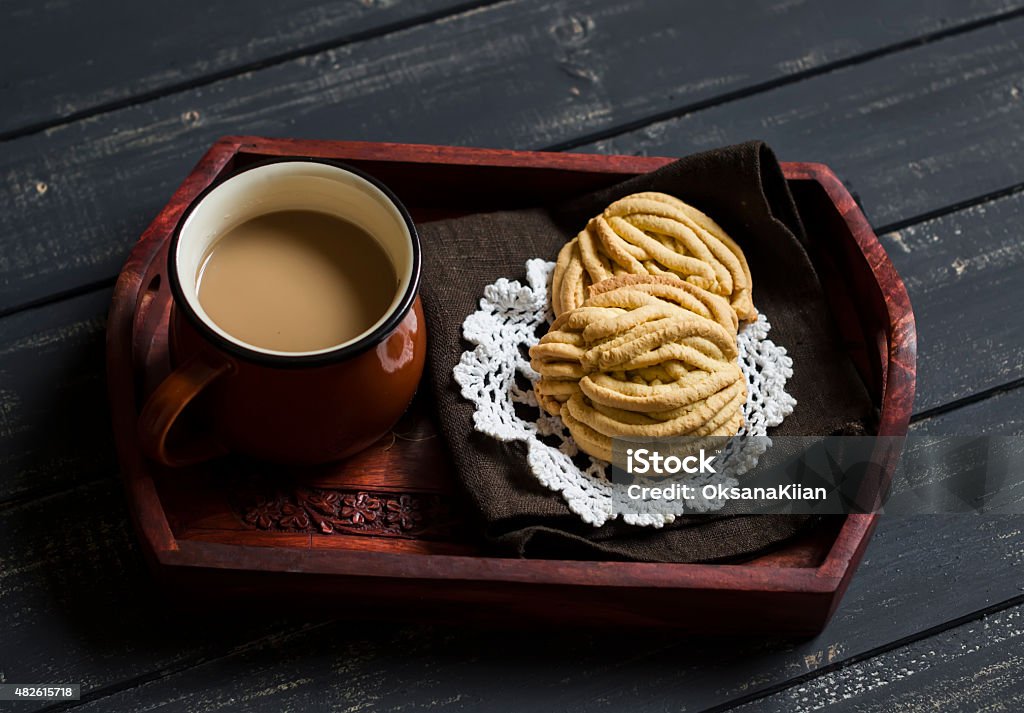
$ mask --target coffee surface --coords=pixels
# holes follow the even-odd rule
[[[314,211],[280,211],[259,216],[240,224],[220,237],[208,252],[197,275],[198,299],[209,317],[223,330],[252,346],[278,351],[295,352],[322,350],[345,342],[363,333],[384,315],[396,292],[397,280],[393,265],[381,245],[363,229],[338,217]]]

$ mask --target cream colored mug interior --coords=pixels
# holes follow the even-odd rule
[[[319,355],[357,342],[373,332],[390,317],[399,306],[413,278],[413,239],[402,213],[390,198],[376,186],[360,176],[337,166],[309,161],[283,161],[249,169],[225,181],[205,196],[189,215],[182,227],[174,256],[179,282],[184,298],[195,313],[209,328],[230,342],[253,351],[274,356],[297,357]],[[321,350],[301,352],[284,352],[259,347],[240,340],[222,329],[207,315],[198,298],[197,279],[202,262],[217,239],[241,223],[261,215],[284,210],[310,210],[334,215],[357,225],[374,237],[388,254],[399,280],[395,295],[386,313],[365,331],[349,340]]]

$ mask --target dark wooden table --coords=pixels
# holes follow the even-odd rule
[[[906,282],[918,317],[920,352],[915,432],[1020,434],[1024,429],[1024,4],[1020,0],[697,1],[653,0],[460,2],[455,0],[222,2],[107,3],[10,1],[0,29],[0,246],[0,682],[81,682],[83,695],[75,710],[653,710],[1024,710],[1024,517],[934,516],[884,518],[833,624],[814,641],[681,640],[667,632],[499,631],[312,617],[299,612],[205,616],[179,614],[162,606],[138,553],[117,481],[103,380],[104,321],[115,276],[130,246],[208,145],[224,133],[400,141],[541,149],[677,155],[749,138],[766,138],[783,159],[827,162],[853,187]],[[0,704],[27,710],[51,704]]]

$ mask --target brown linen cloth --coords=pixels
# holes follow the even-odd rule
[[[450,449],[456,469],[484,523],[484,536],[503,553],[526,557],[698,562],[753,555],[790,537],[809,524],[809,516],[687,516],[660,530],[630,526],[618,521],[594,528],[569,511],[561,496],[542,487],[527,468],[523,443],[506,444],[473,430],[473,405],[462,397],[451,373],[468,344],[462,340],[461,327],[466,316],[476,310],[485,286],[502,277],[523,280],[527,258],[555,259],[559,249],[614,199],[639,191],[659,191],[677,196],[709,214],[742,246],[751,267],[755,307],[772,321],[771,339],[786,348],[794,360],[794,374],[786,390],[799,401],[795,410],[773,435],[826,435],[845,430],[869,415],[871,403],[846,354],[841,350],[816,273],[803,247],[804,234],[798,213],[773,152],[761,142],[752,142],[686,157],[658,170],[558,206],[474,215],[419,225],[424,247],[422,291],[429,332],[429,366],[441,430]]]

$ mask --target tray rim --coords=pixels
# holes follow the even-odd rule
[[[694,564],[522,559],[457,555],[345,551],[292,550],[176,539],[165,516],[152,478],[142,476],[144,461],[134,441],[134,388],[119,388],[118,359],[130,359],[131,333],[136,302],[140,294],[142,274],[162,245],[159,235],[178,220],[187,203],[241,150],[271,155],[332,156],[350,160],[575,170],[597,173],[626,174],[651,171],[676,159],[660,157],[521,151],[414,144],[261,138],[254,136],[226,136],[207,151],[136,243],[118,278],[108,320],[107,343],[108,386],[119,461],[128,497],[133,501],[132,516],[148,557],[157,565],[262,572],[288,572],[362,577],[531,583],[547,585],[817,593],[835,595],[831,608],[836,606],[878,521],[878,514],[847,515],[823,562],[816,567],[754,567],[744,564]],[[904,435],[908,428],[914,393],[916,353],[914,318],[906,288],[862,211],[837,176],[824,164],[783,162],[785,178],[818,182],[839,210],[885,297],[892,336],[888,341],[881,400],[880,435]],[[239,560],[260,559],[259,568],[239,566]]]

